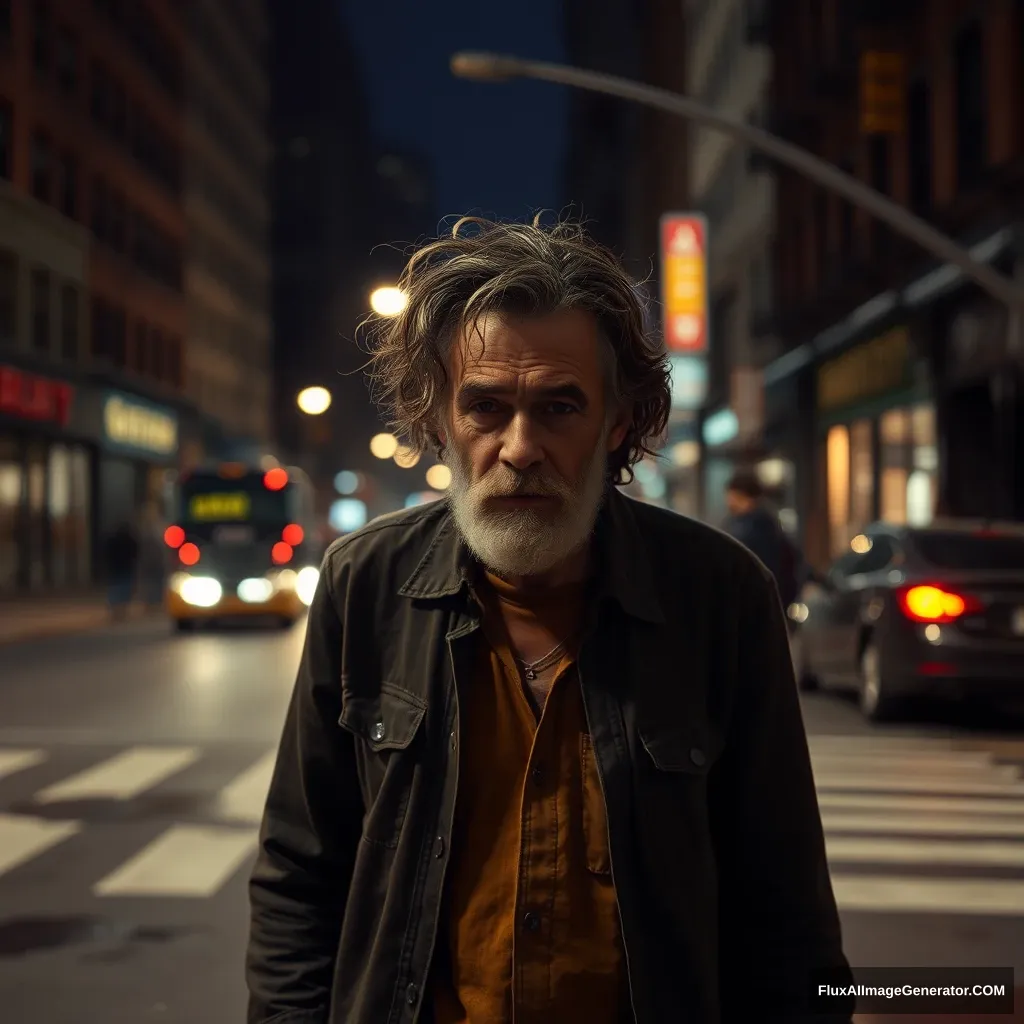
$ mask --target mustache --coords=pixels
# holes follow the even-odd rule
[[[494,469],[479,482],[477,492],[479,498],[498,498],[521,497],[526,495],[565,499],[571,498],[572,490],[563,482],[553,479],[547,474],[536,472],[516,473],[505,468],[500,471]]]

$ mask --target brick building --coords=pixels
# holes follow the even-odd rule
[[[1013,352],[1006,309],[964,279],[850,204],[783,169],[778,173],[774,317],[758,341],[765,381],[767,447],[795,468],[801,523],[809,553],[820,565],[840,553],[863,524],[876,518],[925,524],[937,514],[1020,518],[1024,513],[1019,355]],[[1020,226],[1024,176],[1024,4],[1017,0],[852,3],[848,0],[795,0],[773,25],[774,75],[771,119],[775,132],[816,153],[912,210],[1005,274],[1020,274]]]

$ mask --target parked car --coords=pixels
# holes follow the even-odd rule
[[[826,575],[809,581],[790,610],[795,671],[801,689],[852,689],[857,693],[862,713],[870,720],[884,720],[900,712],[908,698],[979,699],[993,700],[1024,697],[1024,526],[948,520],[922,529],[878,523],[853,539],[850,549],[833,564]]]

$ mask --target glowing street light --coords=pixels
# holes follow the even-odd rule
[[[302,412],[308,415],[315,416],[323,414],[330,406],[332,402],[332,397],[329,391],[323,387],[316,386],[303,389],[297,396],[297,405]]]
[[[391,459],[396,453],[399,447],[399,443],[396,437],[389,433],[381,433],[374,436],[370,442],[370,448],[371,452],[376,458],[384,460]]]
[[[378,315],[384,317],[392,317],[401,314],[408,304],[408,297],[402,289],[390,286],[376,288],[370,295],[370,302],[372,310]]]
[[[437,491],[444,491],[450,485],[451,479],[451,474],[450,470],[447,466],[440,464],[436,464],[428,469],[426,475],[426,482],[431,489]]]
[[[404,446],[400,446],[396,450],[393,457],[395,462],[400,468],[407,469],[415,467],[420,459],[420,454],[414,450]]]

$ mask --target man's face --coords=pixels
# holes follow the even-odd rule
[[[605,492],[607,456],[623,443],[628,429],[628,415],[607,405],[605,366],[596,320],[586,312],[575,311],[528,319],[488,318],[456,339],[450,359],[450,391],[445,425],[441,432],[445,462],[453,474],[447,495],[458,529],[476,557],[495,573],[504,576],[536,576],[549,571],[588,542]]]

